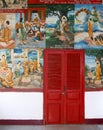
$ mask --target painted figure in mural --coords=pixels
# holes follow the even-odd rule
[[[60,28],[61,34],[64,34],[64,27],[67,23],[67,19],[66,16],[63,15],[61,19],[61,20]]]
[[[42,31],[41,33],[40,28],[39,26],[36,32],[34,37],[33,38],[34,41],[41,41],[42,39]]]
[[[0,38],[0,42],[4,42],[8,43],[11,39],[11,34],[12,30],[11,32],[10,21],[8,19],[5,23],[3,32],[3,36]]]
[[[93,22],[97,22],[99,19],[98,18],[98,14],[95,6],[93,6],[91,13],[91,17],[93,21]]]
[[[34,62],[33,64],[32,58],[30,62],[29,60],[29,64],[30,74],[33,74],[34,66]]]
[[[26,42],[26,30],[24,25],[23,18],[20,18],[20,26],[19,24],[21,31],[21,38],[20,38],[23,44],[27,43]]]
[[[37,62],[38,61],[34,60],[34,73],[37,69]]]
[[[23,64],[24,72],[24,76],[27,77],[28,77],[29,73],[29,65],[28,67],[29,63],[27,58],[26,56],[24,63]]]
[[[96,66],[95,70],[96,74],[96,80],[100,80],[101,78],[101,61],[98,59],[96,59],[95,62],[96,62]]]
[[[91,40],[93,40],[93,22],[91,18],[89,18],[88,23],[88,33]]]
[[[39,21],[39,20],[37,16],[36,14],[33,21],[34,23],[38,23]]]
[[[3,71],[3,76],[2,73],[0,77],[1,83],[1,85],[4,87],[13,87],[14,83],[13,78],[13,73],[11,69],[11,68],[8,67],[8,63],[4,54],[3,53],[1,60],[1,74]]]
[[[2,67],[7,68],[8,66],[8,65],[5,55],[2,55],[1,64]]]
[[[87,78],[86,82],[89,83],[94,83],[95,76],[94,75],[91,71],[92,70],[88,70],[87,74]]]
[[[10,68],[8,68],[8,72],[4,80],[2,80],[1,84],[3,85],[1,86],[8,87],[13,87],[14,86],[13,73]]]
[[[18,21],[15,25],[16,32],[17,36],[19,32],[19,28],[21,28],[19,23]]]
[[[17,79],[20,75],[21,63],[21,61],[18,61],[16,65],[15,63],[15,75]]]

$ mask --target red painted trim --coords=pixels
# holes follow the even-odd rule
[[[94,91],[103,91],[103,88],[86,88],[85,91],[87,92],[91,91],[89,92]]]
[[[31,89],[21,88],[22,89],[18,88],[0,88],[0,92],[43,92],[43,88],[29,88]]]
[[[0,120],[0,125],[43,125],[46,123],[42,120]],[[85,119],[84,125],[85,124],[103,124],[103,118],[100,118],[96,119]]]
[[[103,124],[103,118],[99,118],[97,119],[85,119],[85,124]]]
[[[0,120],[0,125],[43,125],[43,120]]]
[[[32,10],[35,11],[33,10],[39,11],[44,10],[45,11],[46,10],[45,6],[41,7],[29,7],[28,10]]]

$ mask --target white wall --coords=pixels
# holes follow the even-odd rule
[[[29,93],[25,92],[24,93],[22,92],[0,92],[0,117],[1,121],[3,119],[16,119],[21,120],[19,119],[23,120],[21,119],[25,120],[24,119],[30,120],[28,119],[33,120],[31,119],[35,120],[39,120],[43,119],[43,93],[35,92],[27,92]]]
[[[43,118],[43,93],[39,92],[0,92],[0,120],[4,119],[8,119],[29,120],[42,120]],[[99,118],[103,118],[103,92],[101,91],[95,92],[95,91],[93,92],[85,92],[85,117],[86,119]]]
[[[99,118],[103,118],[103,91],[97,91],[99,92],[93,91],[95,92],[86,92],[85,95],[85,117],[86,119]]]

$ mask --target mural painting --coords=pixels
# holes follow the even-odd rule
[[[39,48],[37,49],[4,49],[0,50],[0,88],[23,88],[27,89],[34,88],[38,88],[43,87],[43,49],[39,49]]]
[[[86,50],[85,61],[85,87],[88,88],[103,88],[103,51],[102,49],[98,50],[94,49],[96,50]]]
[[[49,48],[73,48],[74,38],[74,27],[73,29],[74,23],[74,5],[47,5],[46,8],[46,47]]]
[[[14,87],[17,88],[38,88],[43,87],[43,53],[42,51],[44,50],[37,48],[39,49],[14,49],[14,64],[13,62],[14,68],[14,83],[15,81]]]
[[[82,5],[78,4],[76,5],[75,6],[75,22],[74,26],[75,32],[75,41],[74,46],[76,49],[81,48],[87,49],[94,48],[99,48],[99,49],[103,48],[103,23],[102,25],[103,21],[103,5],[96,4],[92,4],[88,5],[89,4]]]
[[[15,26],[16,30],[16,46],[14,47],[19,48],[45,48],[45,8],[30,8],[30,9],[23,11],[25,12],[20,13],[16,13],[16,22]]]

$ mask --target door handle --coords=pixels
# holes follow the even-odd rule
[[[66,93],[64,92],[60,93],[63,95]]]

